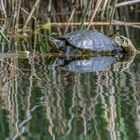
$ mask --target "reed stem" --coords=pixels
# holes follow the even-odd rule
[[[98,0],[96,3],[95,8],[90,20],[87,28],[89,29],[91,25],[96,14],[102,1],[103,0]]]
[[[23,28],[23,32],[24,32],[28,23],[31,19],[34,12],[40,1],[41,0],[37,0],[32,9],[27,19]]]
[[[76,10],[79,6],[79,2],[78,4],[79,0],[75,0],[74,5],[74,7],[71,14],[66,26],[64,33],[66,33],[68,29],[70,23],[73,17]]]

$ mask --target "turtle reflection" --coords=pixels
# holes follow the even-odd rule
[[[100,56],[84,57],[76,57],[78,58],[72,57],[60,57],[56,58],[54,63],[49,65],[51,69],[51,67],[60,66],[61,69],[71,72],[78,72],[82,73],[87,72],[92,72],[107,71],[113,69],[113,70],[124,69],[128,68],[131,63],[133,62],[135,55],[131,56],[121,55],[123,56],[118,55],[114,56],[102,56],[98,55]]]

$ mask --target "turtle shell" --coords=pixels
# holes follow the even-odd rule
[[[96,30],[79,30],[81,31],[77,31],[70,33],[69,33],[64,36],[65,40],[69,42],[71,45],[81,49],[83,49],[95,51],[114,51],[114,50],[118,51],[122,51],[123,50],[119,47],[118,46],[114,41],[113,43],[113,40],[102,33],[101,33]]]
[[[117,63],[118,61],[116,57],[102,56],[95,56],[97,57],[93,57],[88,59],[82,60],[78,60],[70,62],[70,63],[62,68],[65,70],[67,70],[73,72],[81,72],[79,73],[88,72],[94,72],[101,71],[105,71],[109,70],[110,66],[113,64]]]

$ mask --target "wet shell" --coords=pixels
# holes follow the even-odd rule
[[[117,44],[111,40],[112,39],[103,34],[95,30],[79,30],[81,31],[76,31],[65,35],[64,38],[72,45],[78,48],[87,50],[98,51],[112,51],[116,50],[117,51],[121,51],[121,47],[120,49]]]

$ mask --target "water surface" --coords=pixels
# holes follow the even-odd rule
[[[140,137],[140,100],[139,96],[140,90],[140,60],[140,56],[136,56],[133,62],[123,63],[117,63],[116,61],[110,64],[107,63],[107,67],[103,70],[97,65],[99,68],[89,72],[83,71],[71,71],[57,64],[58,63],[53,64],[57,59],[50,63],[47,56],[43,56],[31,54],[29,57],[14,57],[5,59],[10,63],[10,65],[1,60],[0,75],[1,75],[0,86],[0,138],[9,140],[14,139],[53,140],[103,140],[114,140],[118,139],[123,140],[138,140]],[[132,39],[137,48],[139,47],[140,43],[137,36],[138,36],[136,31]]]

